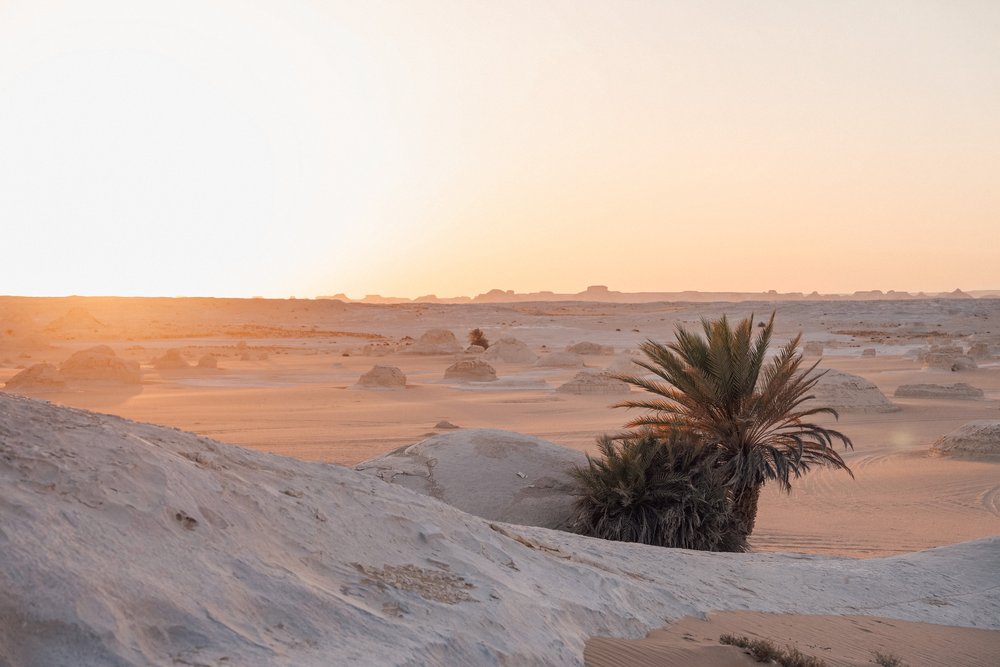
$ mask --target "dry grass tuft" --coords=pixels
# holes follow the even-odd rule
[[[724,634],[720,636],[720,643],[735,646],[743,649],[758,662],[765,663],[776,663],[784,667],[826,667],[825,661],[815,657],[804,654],[795,647],[789,646],[783,649],[776,646],[773,642],[763,639],[751,639],[745,636],[740,636]]]

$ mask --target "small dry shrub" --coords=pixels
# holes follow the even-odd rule
[[[784,667],[826,667],[825,661],[815,657],[804,654],[795,647],[789,646],[784,649],[777,647],[773,642],[763,639],[751,639],[745,636],[722,634],[720,638],[720,643],[739,647],[743,649],[755,660],[762,663],[776,663]]]

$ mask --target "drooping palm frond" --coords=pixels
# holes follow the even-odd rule
[[[673,547],[717,551],[741,551],[746,547],[741,533],[734,529],[737,522],[715,463],[716,452],[689,434],[673,432],[659,435],[651,433],[619,439],[605,437],[597,441],[601,456],[589,457],[587,466],[574,470],[579,496],[573,523],[577,532],[606,539]]]

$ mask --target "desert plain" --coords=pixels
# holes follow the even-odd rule
[[[903,597],[876,592],[853,601],[778,604],[764,590],[734,602],[721,592],[691,602],[688,613],[646,607],[629,622],[583,625],[565,653],[512,653],[482,648],[482,664],[543,664],[555,654],[566,664],[584,660],[580,637],[602,635],[634,638],[685,615],[737,610],[891,617],[900,620],[890,648],[913,664],[937,664],[942,657],[913,639],[924,635],[916,621],[980,629],[983,634],[955,643],[978,648],[948,664],[989,664],[987,656],[1000,656],[997,628],[1000,622],[1000,443],[991,458],[931,450],[939,439],[974,420],[1000,420],[1000,300],[992,298],[627,303],[579,301],[495,303],[360,303],[329,299],[5,298],[0,298],[0,379],[9,394],[178,429],[267,454],[350,467],[433,436],[468,429],[502,429],[536,437],[584,453],[594,453],[598,435],[618,432],[631,413],[611,406],[628,395],[628,388],[606,382],[606,372],[638,372],[630,363],[643,340],[671,341],[677,326],[698,327],[702,317],[776,319],[776,346],[800,334],[804,355],[829,375],[819,397],[841,413],[835,427],[853,439],[854,449],[841,452],[855,475],[820,468],[797,480],[790,495],[766,486],[749,555],[725,555],[724,564],[734,578],[743,557],[752,570],[774,557],[809,563],[829,556],[847,591],[865,589],[850,581],[852,570],[894,569],[892,557],[945,559],[936,548],[966,549],[955,556],[956,582],[968,560],[977,561],[976,575],[953,590],[939,577],[939,592],[914,594],[928,609],[901,612],[907,579],[883,584]],[[132,372],[131,380],[66,372],[67,359],[103,345]],[[403,641],[415,657],[408,663],[397,650],[369,657],[372,664],[457,664],[473,655],[467,646],[449,653],[446,630],[439,630],[443,647],[432,652]],[[587,660],[593,664],[657,664],[656,648],[590,644]],[[719,646],[703,646],[705,652],[661,664],[752,664],[737,649],[726,647],[726,658],[712,657]],[[276,639],[277,653],[242,653],[252,664],[294,664],[303,656]],[[863,642],[855,650],[827,651],[830,664],[868,664]],[[479,327],[494,346],[505,340],[509,355],[468,347],[468,332]],[[556,551],[573,552],[566,538],[545,538],[543,529],[525,528],[522,543],[551,542]],[[464,376],[447,370],[464,362],[488,363],[496,377]],[[824,633],[814,625],[799,630],[799,646],[822,646]],[[52,375],[18,385],[17,375],[46,362]],[[231,664],[202,646],[195,664]],[[392,379],[362,380],[376,366],[394,367]],[[668,589],[667,570],[650,578],[651,588]],[[626,545],[615,544],[605,557],[620,558]],[[9,435],[23,426],[8,419],[2,425]],[[14,664],[29,664],[14,653],[0,654]],[[653,562],[655,547],[636,547]],[[783,627],[779,616],[760,632]],[[205,638],[187,644],[214,646]],[[857,634],[879,636],[866,627]],[[374,522],[402,520],[376,516]]]

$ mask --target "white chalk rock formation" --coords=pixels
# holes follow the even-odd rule
[[[390,389],[398,389],[405,388],[407,380],[405,375],[402,370],[397,367],[385,365],[375,365],[367,372],[360,376],[356,386],[363,388]]]
[[[212,354],[205,354],[199,358],[197,365],[200,368],[210,369],[214,369],[218,367],[218,361],[216,356]]]
[[[483,358],[492,361],[497,361],[507,363],[521,363],[530,364],[535,362],[538,357],[524,342],[512,337],[504,337],[492,344],[483,354]]]
[[[582,355],[610,355],[614,354],[614,347],[599,344],[593,342],[583,341],[568,346],[567,351]]]
[[[932,455],[1000,460],[1000,420],[978,420],[969,422],[940,438],[932,445],[930,450]]]
[[[452,380],[476,382],[491,382],[497,380],[496,370],[487,362],[477,358],[458,361],[447,368],[444,373],[444,378]]]
[[[64,388],[66,380],[54,365],[47,363],[37,363],[18,373],[6,382],[5,386],[6,390],[25,391],[52,391]]]
[[[929,369],[950,371],[955,372],[973,370],[977,369],[977,362],[973,357],[962,354],[955,354],[947,352],[928,352],[924,358],[924,366]]]
[[[580,371],[571,380],[559,386],[555,391],[566,393],[585,395],[618,395],[627,394],[631,391],[629,385],[604,373],[588,371]]]
[[[535,365],[542,367],[567,368],[579,368],[584,366],[584,360],[582,356],[576,353],[567,351],[557,351],[540,357]]]
[[[1000,605],[996,593],[1000,536],[889,558],[858,559],[776,554],[711,554],[597,540],[546,529],[493,522],[472,516],[433,498],[337,465],[295,460],[231,446],[182,432],[0,393],[0,664],[93,666],[165,664],[318,666],[341,665],[582,665],[585,640],[595,635],[637,638],[682,616],[737,609],[806,614],[855,614],[869,608],[888,618],[994,629],[1000,627]]]
[[[474,344],[468,346],[465,350],[465,354],[472,354],[476,355],[481,354],[488,348],[478,345]]]
[[[137,384],[141,382],[141,373],[138,363],[119,358],[108,345],[99,345],[94,347],[76,352],[60,365],[60,372],[65,378],[74,380],[112,382],[127,384]]]
[[[574,487],[569,471],[575,466],[586,466],[586,457],[583,453],[534,437],[508,431],[489,429],[461,429],[454,432],[435,436],[357,465],[355,469],[436,498],[466,512],[488,519],[510,523],[560,529],[568,524],[575,498],[572,494]]]
[[[993,357],[988,343],[984,341],[973,342],[968,351],[968,355],[977,361],[984,360],[989,360]]]
[[[615,356],[605,369],[606,372],[614,374],[635,375],[642,375],[647,373],[648,371],[635,363],[636,360],[646,360],[645,356],[640,352],[636,350],[628,350]]]
[[[167,350],[164,354],[156,358],[152,361],[152,365],[159,370],[176,370],[189,368],[190,364],[185,360],[179,349],[172,348]]]
[[[982,400],[984,396],[984,390],[965,383],[943,384],[920,383],[918,384],[908,384],[900,385],[894,393],[894,397],[905,398],[956,399],[961,400]]]
[[[898,411],[900,408],[891,402],[878,388],[875,384],[864,378],[851,374],[835,370],[827,370],[812,391],[816,399],[810,403],[817,407],[821,406],[833,408],[839,412],[874,413],[884,413]]]
[[[461,353],[463,349],[453,332],[447,329],[436,328],[428,330],[411,346],[406,349],[406,353],[411,354],[433,355]]]
[[[810,357],[819,356],[823,356],[825,347],[823,341],[809,341],[804,343],[803,348],[803,356]]]

